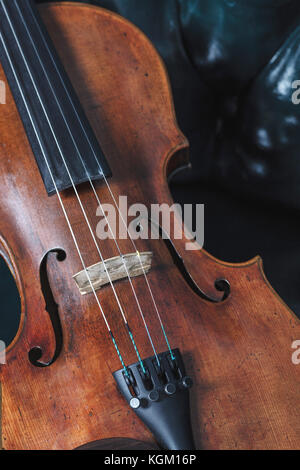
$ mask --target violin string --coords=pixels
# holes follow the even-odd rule
[[[47,49],[52,62],[60,78],[60,80],[68,96],[70,102],[76,115],[78,121],[86,137],[102,176],[122,222],[138,258],[149,293],[157,316],[172,359],[175,360],[160,313],[146,272],[139,252],[135,243],[131,235],[112,190],[102,169],[89,138],[85,130],[72,99],[67,88],[54,59],[53,55],[46,41],[38,23],[31,9],[30,10],[33,18],[41,34],[43,42]],[[148,330],[145,320],[140,308],[140,305],[133,286],[132,281],[127,268],[126,263],[115,238],[114,239],[115,243],[122,259],[129,280],[140,312],[142,316],[147,332]],[[92,181],[87,172],[86,172],[91,186],[99,205],[102,207],[101,203]],[[110,228],[106,216],[105,218],[112,236],[113,234]],[[158,364],[159,362],[156,352],[155,354]]]
[[[127,232],[131,242],[135,250],[138,257],[145,281],[147,285],[152,301],[155,310],[160,323],[161,328],[166,342],[170,353],[171,359],[175,361],[175,357],[171,348],[167,335],[156,301],[154,297],[152,289],[141,259],[140,254],[132,237],[121,212],[119,205],[118,205],[114,194],[111,189],[103,172],[102,174],[110,193],[114,203],[117,209],[123,224]]]
[[[56,184],[55,179],[51,171],[42,142],[38,133],[28,106],[17,74],[13,64],[11,58],[1,31],[0,32],[0,38],[9,63],[18,87],[20,93],[29,118],[33,128],[36,137],[43,155],[44,160],[48,170],[56,192],[63,214],[65,218],[78,254],[84,271],[86,275],[91,288],[104,321],[112,340],[123,368],[127,376],[129,376],[128,371],[111,329],[101,304],[98,298],[93,285],[91,279],[79,248],[78,243],[71,224]],[[2,0],[1,3],[3,7]]]
[[[124,256],[114,235],[110,224],[106,215],[99,197],[95,189],[94,185],[88,172],[82,156],[79,150],[64,113],[61,107],[58,99],[50,81],[34,43],[31,38],[27,27],[22,17],[22,20],[40,63],[42,67],[54,97],[58,106],[78,155],[83,166],[90,185],[93,191],[95,197],[107,223],[109,231],[111,235],[119,254],[132,290],[138,309],[144,325],[158,365],[160,366],[160,362],[142,309],[129,272]],[[102,175],[104,174],[95,154],[81,121],[74,106],[64,82],[54,60],[51,52],[46,41],[44,39],[42,32],[40,31],[44,43],[48,51],[48,53],[57,72],[74,110],[77,118],[84,132],[100,170]],[[136,347],[127,320],[124,320],[135,349]],[[143,272],[145,276],[145,273],[144,267],[140,257],[140,254],[135,247],[136,253]],[[31,9],[30,10],[31,14],[39,29],[41,29]],[[140,360],[143,371],[144,371],[144,367],[141,360]],[[113,285],[111,281],[110,283],[113,288]]]
[[[133,336],[128,324],[125,314],[113,284],[111,277],[100,249],[95,237],[85,210],[73,180],[56,135],[52,126],[50,119],[43,103],[43,101],[37,88],[36,84],[17,36],[15,32],[6,9],[4,9],[12,31],[27,70],[42,108],[59,152],[71,183],[85,220],[92,237],[98,253],[103,264],[107,276],[112,289],[120,311],[128,333],[141,366],[143,372],[146,373],[144,366]],[[39,60],[45,74],[48,79],[47,75],[38,53],[30,35],[27,26],[24,21],[18,5],[16,4],[17,9],[21,19],[26,29],[28,35],[35,50],[35,52]],[[48,80],[53,94],[59,106],[60,111],[62,111],[57,99],[50,81]],[[86,168],[82,160],[83,166]],[[79,154],[79,151],[76,145],[77,150]]]

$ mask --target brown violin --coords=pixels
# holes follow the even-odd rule
[[[0,235],[1,252],[15,278],[21,299],[21,319],[16,337],[6,349],[6,363],[0,366],[2,397],[2,448],[7,449],[150,449],[157,446],[167,449],[295,449],[300,447],[300,366],[292,362],[293,344],[300,339],[300,322],[266,281],[260,257],[241,264],[223,263],[205,252],[183,228],[180,214],[172,213],[175,229],[183,233],[182,237],[168,235],[148,216],[139,217],[134,230],[127,220],[122,201],[129,206],[173,205],[167,181],[172,173],[188,163],[188,142],[177,126],[169,83],[164,65],[151,43],[141,32],[124,18],[100,8],[75,3],[43,5],[38,10],[31,0],[0,0],[0,77],[6,88],[6,103],[0,105]],[[151,230],[158,236],[149,238]]]

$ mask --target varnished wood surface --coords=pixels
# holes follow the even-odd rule
[[[121,367],[93,296],[81,296],[71,275],[82,269],[56,196],[48,198],[10,92],[6,104],[0,108],[0,192],[1,208],[0,227],[2,252],[9,261],[18,283],[22,301],[22,322],[19,334],[7,354],[7,364],[0,369],[3,394],[3,446],[7,449],[72,449],[100,439],[129,438],[153,444],[152,436],[119,395],[111,373]],[[202,299],[187,285],[163,242],[139,240],[137,244],[139,251],[153,251],[153,264],[149,277],[172,347],[180,347],[188,372],[196,382],[191,392],[193,426],[198,449],[293,449],[300,447],[299,367],[292,363],[292,342],[300,338],[300,323],[269,285],[264,275],[260,258],[238,265],[220,262],[204,251],[185,251],[184,241],[172,240],[194,281],[204,292],[218,299],[221,294],[214,287],[215,279],[226,278],[231,286],[231,295],[224,303],[211,303]],[[128,195],[128,203],[172,203],[166,180],[167,174],[188,158],[188,143],[176,124],[170,89],[163,65],[152,45],[137,29],[125,20],[103,9],[77,4],[53,4],[41,8],[42,15],[79,97],[100,141],[113,174],[109,182],[115,195]],[[43,347],[45,362],[53,356],[54,337],[39,283],[39,264],[45,253],[56,246],[67,252],[66,261],[58,262],[53,254],[50,260],[49,276],[63,327],[64,347],[57,361],[48,368],[35,368],[28,360],[28,351],[35,346]],[[127,365],[137,360],[122,321],[111,288],[106,286],[99,296]],[[98,262],[97,254],[73,193],[69,190],[63,193],[63,201],[72,223],[87,266]],[[120,281],[116,288],[142,356],[153,355],[128,282]],[[142,304],[157,351],[167,350],[143,277],[137,277],[133,282]],[[94,228],[99,220],[96,216],[97,203],[86,184],[78,191]],[[105,259],[118,255],[112,240],[99,243]],[[104,183],[97,183],[97,191],[102,202],[112,202]],[[124,253],[133,252],[130,242],[121,239],[120,246]],[[0,68],[0,79],[6,79]]]
[[[155,445],[145,444],[144,442],[131,439],[112,438],[114,439],[106,439],[89,443],[85,445],[79,447],[75,450],[131,450],[156,450],[160,449]]]

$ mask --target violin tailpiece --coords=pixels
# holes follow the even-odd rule
[[[143,359],[145,374],[141,369],[140,363],[138,362],[127,367],[127,375],[123,369],[112,373],[121,393],[129,405],[153,434],[157,441],[166,450],[191,450],[195,449],[190,416],[190,395],[189,390],[193,384],[192,378],[186,375],[184,363],[179,349],[173,349],[171,358],[170,350],[155,356]],[[158,367],[157,357],[159,361]]]

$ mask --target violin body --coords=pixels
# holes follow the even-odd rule
[[[1,251],[15,278],[21,296],[21,321],[17,336],[6,352],[7,364],[0,366],[0,378],[2,389],[2,446],[6,449],[73,449],[95,441],[129,439],[143,442],[148,449],[155,445],[154,437],[130,408],[118,391],[112,373],[120,368],[118,357],[92,295],[80,295],[73,278],[82,268],[56,196],[48,197],[14,101],[7,84],[7,104],[0,109],[0,149]],[[292,343],[300,338],[300,322],[274,291],[266,279],[259,256],[247,263],[231,264],[217,260],[203,250],[185,250],[186,240],[171,239],[173,253],[163,239],[141,240],[136,241],[140,252],[152,251],[153,261],[148,277],[172,346],[180,348],[188,374],[195,380],[190,392],[192,425],[197,449],[295,449],[300,447],[300,406],[299,401],[300,367],[292,363]],[[114,194],[128,196],[128,205],[138,202],[145,204],[173,204],[166,177],[188,161],[188,142],[177,126],[170,87],[164,66],[153,46],[141,32],[126,20],[106,10],[86,5],[57,3],[40,7],[40,13],[112,170],[109,182]],[[62,333],[62,350],[54,362],[46,367],[37,367],[28,360],[28,352],[36,347],[42,348],[42,363],[52,362],[57,340],[45,301],[40,275],[41,262],[48,251],[47,274],[52,294],[58,307]],[[99,293],[103,307],[113,328],[116,339],[128,364],[136,362],[135,352],[124,328],[111,287],[107,284]],[[62,192],[62,197],[88,267],[97,262],[96,254],[73,191],[69,189]],[[118,295],[124,305],[142,357],[153,356],[142,320],[137,310],[128,282],[125,278],[115,284]],[[167,347],[141,275],[134,279],[134,286],[142,304],[157,351],[165,351]],[[98,224],[97,203],[88,184],[83,184],[77,189],[94,228]],[[117,256],[112,239],[99,242],[105,259]],[[225,278],[230,286],[230,293],[224,302],[215,282]],[[104,182],[97,181],[96,188],[104,204],[112,201]],[[119,240],[124,253],[132,253],[130,240]],[[184,262],[189,281],[173,257]],[[65,260],[58,257],[55,249],[65,251]],[[4,71],[0,67],[0,79],[6,82]],[[200,296],[200,290],[213,300]]]

